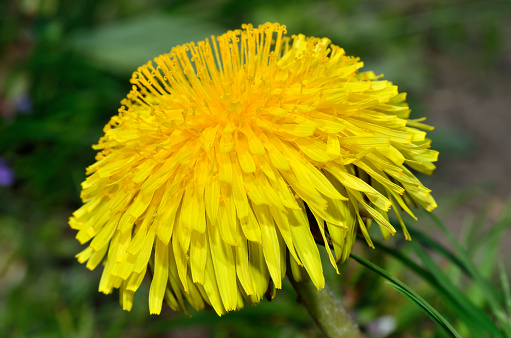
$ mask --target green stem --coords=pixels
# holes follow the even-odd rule
[[[318,291],[316,287],[310,282],[296,282],[292,276],[288,276],[290,281],[298,295],[298,302],[303,304],[319,328],[326,337],[365,337],[356,324],[350,317],[340,302],[326,285],[324,289]]]

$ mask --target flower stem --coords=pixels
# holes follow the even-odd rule
[[[364,337],[363,333],[361,332],[356,324],[350,317],[340,302],[326,285],[324,289],[318,291],[312,282],[297,282],[290,276],[288,277],[298,295],[298,302],[303,304],[319,328],[326,337]]]

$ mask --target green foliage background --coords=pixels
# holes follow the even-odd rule
[[[321,336],[304,309],[296,305],[294,290],[287,283],[274,300],[219,318],[211,312],[192,313],[192,319],[166,310],[160,317],[149,316],[147,303],[148,281],[138,290],[132,312],[123,312],[117,303],[117,295],[103,295],[96,292],[101,270],[90,272],[72,258],[81,249],[66,221],[79,204],[80,183],[85,179],[85,167],[93,163],[94,153],[91,147],[101,136],[103,125],[109,120],[130,88],[129,77],[138,66],[177,45],[236,28],[247,22],[258,24],[273,20],[288,26],[288,33],[329,37],[351,55],[360,56],[368,68],[383,74],[408,93],[414,116],[427,116],[431,124],[440,126],[432,135],[434,148],[441,151],[439,170],[432,178],[423,178],[439,198],[439,216],[447,220],[463,250],[444,240],[427,217],[412,225],[414,244],[406,243],[400,234],[376,250],[370,250],[361,242],[354,251],[397,276],[434,306],[463,336],[492,335],[486,330],[478,331],[468,324],[473,314],[486,313],[490,321],[498,321],[488,294],[494,292],[505,308],[505,287],[510,285],[496,267],[501,263],[502,271],[511,271],[510,249],[500,249],[509,222],[509,204],[503,204],[511,186],[508,168],[510,156],[496,150],[509,146],[509,137],[494,145],[488,135],[476,133],[501,110],[510,99],[498,93],[507,92],[510,72],[511,3],[507,1],[342,1],[196,0],[189,1],[135,0],[4,0],[0,4],[0,157],[7,160],[16,177],[14,184],[0,188],[0,336],[19,337],[149,337],[310,337]],[[415,304],[384,283],[380,277],[351,260],[341,266],[341,277],[325,265],[329,284],[370,337],[434,337],[445,334]],[[476,91],[479,102],[490,102],[486,111],[474,110],[464,101]],[[480,114],[481,128],[470,129],[462,114]],[[466,267],[466,260],[472,262],[485,281],[482,285]],[[482,149],[492,167],[478,165]],[[413,263],[426,270],[426,277],[413,272]],[[495,123],[511,125],[509,115]],[[448,97],[435,106],[432,102],[440,95]],[[446,114],[462,117],[454,124]],[[468,307],[463,316],[456,304]]]

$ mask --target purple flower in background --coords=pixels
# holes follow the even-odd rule
[[[27,93],[23,93],[17,98],[16,103],[16,105],[17,111],[21,114],[25,115],[30,113],[32,109],[32,101],[30,97]]]
[[[0,157],[0,186],[9,186],[13,184],[15,177],[14,173],[5,160]]]

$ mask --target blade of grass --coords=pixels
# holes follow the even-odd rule
[[[496,270],[498,260],[499,262],[498,256],[501,248],[502,240],[502,236],[487,236],[488,239],[484,245],[481,245],[479,251],[474,245],[470,246],[465,246],[467,249],[467,254],[471,257],[478,257],[478,273],[486,280],[488,280],[499,273]],[[487,297],[484,288],[479,287],[478,283],[472,283],[471,287],[466,290],[474,304],[480,307],[484,305]],[[490,288],[498,300],[501,297],[497,288]]]
[[[412,301],[424,311],[428,316],[441,325],[444,329],[444,330],[449,331],[449,327],[445,326],[443,322],[442,321],[441,317],[438,317],[439,313],[435,311],[432,311],[433,307],[428,307],[424,301],[418,298],[408,290],[390,282],[384,282],[387,284],[391,286],[400,292],[406,297]]]
[[[459,318],[470,330],[473,335],[480,337],[485,336],[487,330],[484,325],[481,325],[478,317],[487,316],[483,311],[476,308],[475,312],[473,307],[469,308],[462,303],[450,292],[428,271],[414,262],[397,250],[389,247],[376,240],[372,240],[375,247],[393,256],[409,268],[420,276],[431,285],[446,302]]]
[[[451,252],[437,241],[431,237],[417,230],[412,227],[407,225],[407,229],[414,239],[421,243],[425,246],[437,252],[443,256],[448,259],[456,265],[466,274],[470,276],[470,274],[467,268],[462,261],[458,258]]]
[[[510,315],[511,317],[511,295],[509,283],[505,269],[502,263],[499,265],[501,277],[501,282],[503,286],[503,288],[505,299],[506,306],[508,315]]]
[[[465,294],[460,291],[458,287],[451,282],[446,275],[429,256],[420,246],[413,242],[409,244],[415,251],[424,264],[427,269],[433,276],[438,284],[440,284],[458,305],[458,306],[471,315],[473,322],[468,322],[467,324],[471,329],[477,323],[483,327],[485,331],[492,334],[492,337],[502,337],[502,333],[484,311],[475,306],[468,298]]]
[[[462,231],[468,231],[467,237],[465,242],[461,240],[459,242],[463,244],[468,248],[469,247],[473,249],[471,251],[472,257],[475,252],[476,251],[472,248],[476,245],[480,243],[480,240],[483,235],[483,231],[485,223],[489,218],[490,212],[490,204],[486,201],[479,209],[475,214],[469,213],[465,214],[465,218],[462,227]]]
[[[406,297],[410,299],[423,309],[430,318],[439,325],[449,334],[453,337],[461,337],[459,334],[445,318],[420,296],[414,291],[402,282],[378,266],[354,254],[350,254],[349,256],[367,268],[375,272],[389,281],[390,281],[392,286],[403,293]]]
[[[437,216],[432,213],[427,213],[433,221],[440,229],[449,240],[458,253],[462,262],[464,263],[470,273],[473,277],[475,281],[484,292],[487,297],[486,298],[493,312],[506,332],[506,336],[511,337],[511,328],[505,319],[505,313],[495,293],[494,288],[488,281],[484,279],[470,259],[465,249],[457,242],[452,234],[448,230],[443,223],[439,220]]]
[[[473,242],[474,249],[475,249],[484,245],[488,242],[495,238],[501,238],[503,232],[508,228],[511,223],[511,213],[507,210],[511,210],[511,197],[506,202],[504,208],[503,206],[503,211],[500,215],[497,221],[491,226],[490,230],[485,233],[478,236],[477,240]]]
[[[407,257],[398,250],[387,246],[377,240],[373,240],[373,245],[374,243],[375,248],[379,249],[393,256],[400,261],[406,266],[408,267],[424,279],[431,282],[435,282],[430,273],[422,267]],[[356,236],[358,238],[364,238]]]
[[[508,326],[511,326],[511,293],[509,283],[505,269],[503,263],[500,263],[499,266],[501,280],[502,288],[503,288],[504,300],[507,312],[507,320]]]

